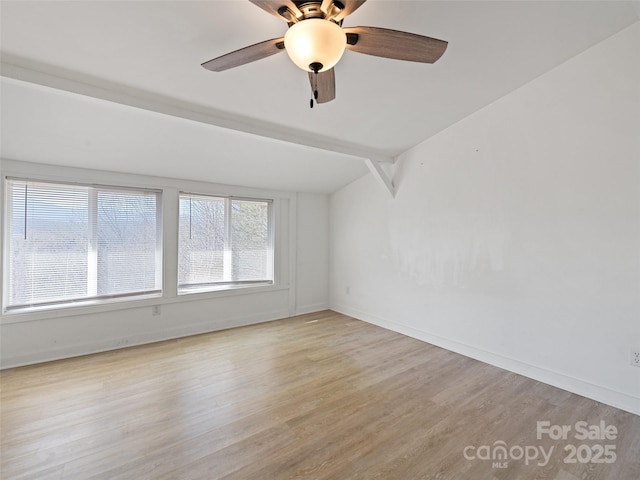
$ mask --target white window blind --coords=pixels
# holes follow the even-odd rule
[[[179,200],[178,294],[213,290],[227,287],[254,284],[272,284],[274,279],[273,250],[272,201],[199,195],[181,192]]]
[[[161,292],[161,252],[160,191],[154,191],[102,186],[75,185],[7,178],[7,204],[6,215],[8,259],[5,306],[6,311],[24,308],[156,293]]]

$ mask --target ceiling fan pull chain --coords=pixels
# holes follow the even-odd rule
[[[312,97],[310,100],[310,108],[314,108],[314,99],[317,103],[318,96],[317,85],[317,75],[318,75],[317,71],[315,71],[313,77],[312,93]]]
[[[317,71],[313,76],[312,94],[312,98],[310,100],[310,108],[314,108],[314,99],[317,100]]]
[[[313,97],[310,102],[310,108],[313,108],[314,102],[314,98],[317,103],[318,95],[318,73],[323,67],[322,63],[314,62],[309,65],[309,67],[313,73],[313,86],[312,84],[313,92]]]
[[[318,97],[318,71],[314,72],[314,86],[313,95],[315,100],[317,101]]]
[[[317,72],[316,72],[313,77],[314,79],[313,84],[314,82],[312,94],[312,98],[310,100],[310,108],[314,108],[314,99],[317,101],[318,96],[317,91]]]

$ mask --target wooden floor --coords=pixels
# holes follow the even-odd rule
[[[616,409],[333,312],[323,312],[275,322],[1,372],[2,479],[208,479],[332,479],[443,479],[516,480],[539,479],[572,480],[579,479],[636,480],[640,477],[640,417]],[[614,440],[574,440],[574,425],[578,423],[614,425],[619,432]],[[573,427],[567,440],[536,439],[537,421]],[[484,460],[501,446],[507,449],[504,461]],[[572,459],[569,444],[576,446],[576,463],[564,463]],[[612,450],[616,456],[614,463],[597,463],[611,456]],[[612,445],[604,456],[596,445]],[[545,464],[539,448],[549,453]]]

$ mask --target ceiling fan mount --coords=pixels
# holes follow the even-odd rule
[[[319,2],[308,2],[300,5],[297,5],[299,13],[299,15],[295,15],[287,6],[283,6],[278,9],[278,13],[286,20],[289,20],[293,14],[295,21],[300,21],[311,18],[325,18],[325,13],[320,9],[321,3]]]
[[[345,49],[374,56],[424,63],[433,63],[439,59],[447,48],[448,42],[416,34],[376,27],[342,27],[344,18],[359,8],[367,0],[301,0],[248,0],[252,3],[287,23],[288,27],[284,37],[267,40],[215,58],[202,64],[203,68],[219,72],[261,59],[286,50],[292,61],[303,70],[307,71],[313,94],[310,105],[329,102],[335,98],[335,77],[334,66],[340,59]]]

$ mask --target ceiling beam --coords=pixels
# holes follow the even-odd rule
[[[91,79],[72,80],[70,74],[54,72],[50,73],[23,67],[15,64],[2,62],[0,66],[1,76],[13,79],[129,106],[241,132],[336,153],[344,154],[364,159],[372,159],[376,161],[391,162],[391,157],[364,146],[317,135],[311,132],[280,127],[215,110],[203,108],[197,105],[181,102],[147,92],[106,82],[100,79]]]
[[[389,194],[392,200],[395,196],[395,187],[392,179],[383,168],[381,162],[376,160],[367,158],[365,162],[370,171],[374,177],[381,185],[387,194]]]

